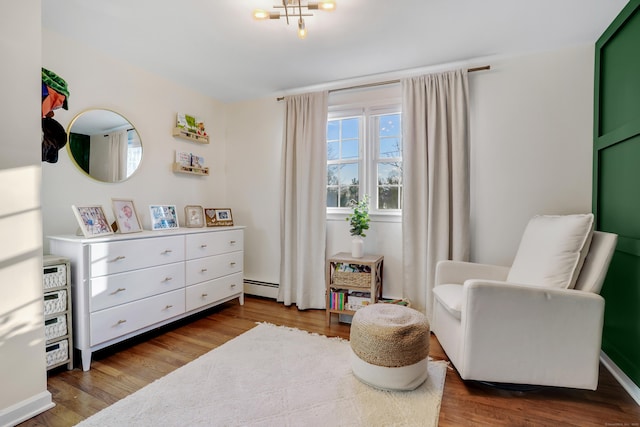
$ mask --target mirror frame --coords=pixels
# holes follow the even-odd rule
[[[67,128],[67,142],[66,147],[68,155],[77,170],[94,181],[107,184],[115,184],[127,181],[139,171],[144,157],[144,148],[142,143],[142,139],[138,130],[127,117],[117,111],[107,108],[96,107],[83,110],[74,116]],[[135,170],[129,175],[123,179],[115,181],[108,181],[97,178],[84,170],[75,157],[71,147],[71,135],[74,124],[84,115],[96,111],[105,111],[119,116],[128,123],[130,128],[135,131],[140,142],[141,152],[140,160]],[[98,130],[97,133],[109,131]]]

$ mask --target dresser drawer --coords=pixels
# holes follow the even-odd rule
[[[221,254],[230,252],[243,250],[243,230],[231,230],[227,231],[190,234],[186,236],[186,260]]]
[[[226,254],[186,261],[186,286],[228,275],[243,271],[243,252],[234,252]]]
[[[90,345],[96,345],[115,338],[184,313],[185,309],[185,289],[181,289],[99,311],[91,314]]]
[[[209,281],[195,285],[186,288],[186,312],[190,311],[215,302],[230,296],[243,292],[243,273],[239,273]]]
[[[184,287],[185,267],[183,262],[172,264],[94,278],[90,279],[91,294],[90,311],[93,312],[114,306]]]
[[[95,277],[137,269],[178,262],[185,260],[184,236],[163,237],[134,240],[99,243],[89,245],[89,269],[90,277]]]

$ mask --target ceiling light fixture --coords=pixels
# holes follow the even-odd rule
[[[303,17],[314,15],[307,12],[310,10],[315,10],[332,11],[336,9],[336,4],[334,0],[323,0],[318,2],[314,2],[301,0],[282,0],[282,4],[272,6],[276,9],[283,9],[287,25],[290,23],[289,18],[297,18],[298,30],[298,38],[303,39],[307,37],[307,31],[305,22]],[[280,11],[267,11],[260,9],[255,9],[252,16],[257,20],[280,19],[282,14]]]

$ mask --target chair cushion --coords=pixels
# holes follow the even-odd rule
[[[539,215],[531,219],[525,230],[512,266],[506,281],[515,283],[562,288],[570,288],[574,287],[590,245],[592,236],[594,219],[593,214],[561,215]]]
[[[445,284],[434,287],[433,293],[438,303],[439,303],[450,313],[456,318],[460,320],[461,316],[462,294],[463,286],[458,284]]]

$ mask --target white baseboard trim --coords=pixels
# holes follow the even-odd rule
[[[623,387],[627,392],[636,402],[640,407],[640,387],[633,382],[602,350],[599,358],[603,364],[611,373],[614,377]]]
[[[268,298],[277,299],[278,293],[278,287],[261,285],[260,284],[252,283],[245,281],[244,286],[244,293],[246,294]]]
[[[52,397],[49,391],[46,390],[40,393],[0,411],[0,426],[5,427],[9,427],[14,426],[31,418],[45,411],[54,407],[55,405],[52,401]]]

